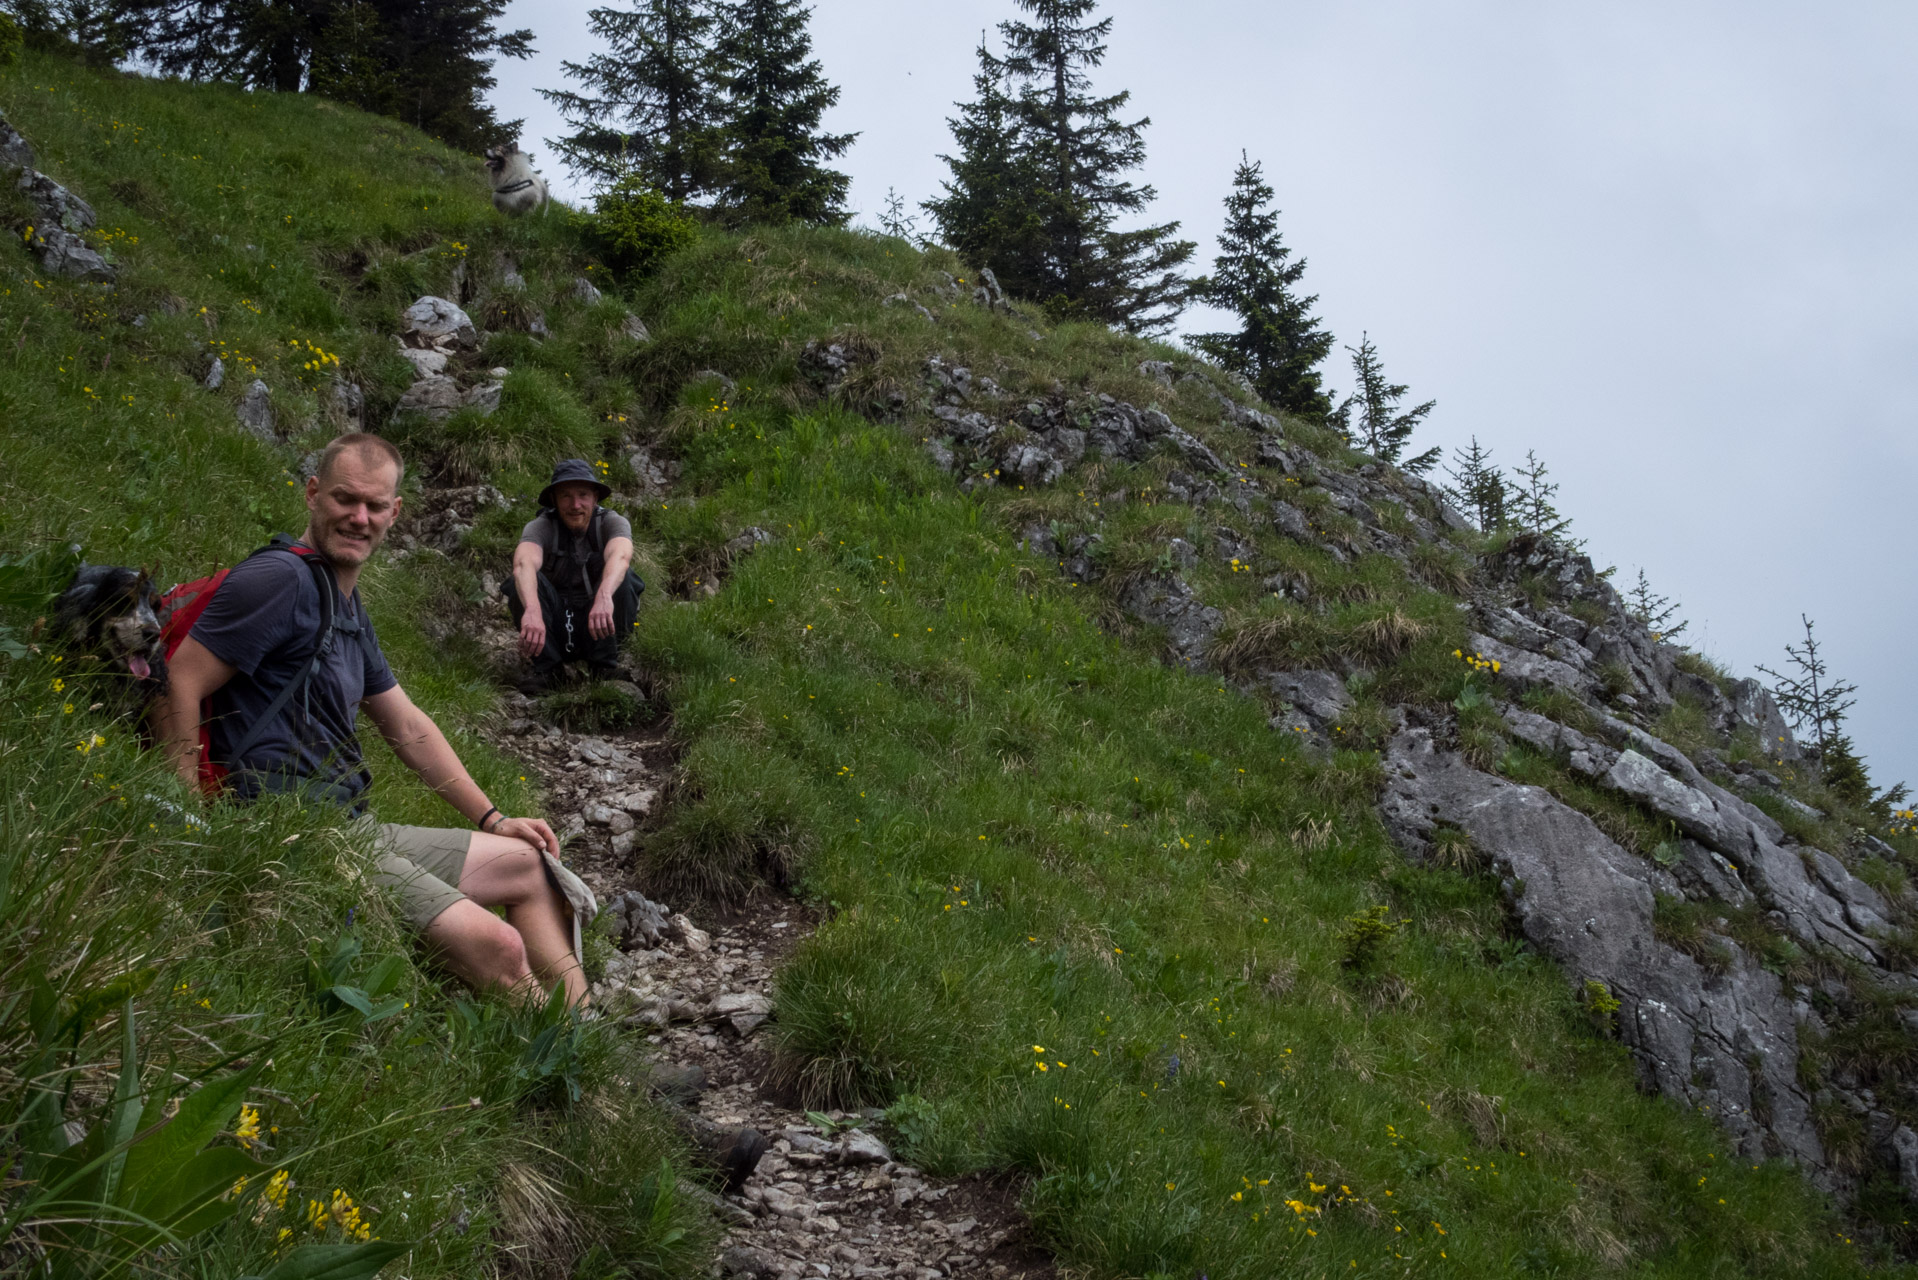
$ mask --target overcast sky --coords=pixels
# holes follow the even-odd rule
[[[1288,245],[1310,262],[1305,282],[1342,344],[1370,332],[1392,377],[1439,404],[1413,448],[1478,439],[1509,465],[1535,449],[1562,485],[1560,503],[1600,567],[1618,565],[1621,586],[1640,568],[1686,608],[1692,642],[1741,674],[1780,662],[1804,611],[1818,623],[1833,669],[1861,686],[1852,727],[1880,785],[1918,777],[1918,689],[1905,650],[1918,610],[1913,581],[1917,319],[1918,4],[1639,3],[1585,6],[1374,0],[1320,6],[1249,0],[1107,0],[1115,25],[1098,89],[1129,89],[1138,115],[1152,118],[1143,179],[1159,189],[1154,218],[1181,221],[1208,264],[1239,149],[1264,162]],[[861,134],[847,158],[854,207],[871,223],[889,186],[919,202],[938,190],[953,103],[970,95],[978,35],[1012,13],[1012,1],[820,0],[812,22],[817,55],[844,95],[828,126]],[[527,117],[524,145],[546,161],[561,124],[534,90],[561,83],[560,61],[591,52],[582,0],[514,0],[504,21],[536,30],[538,57],[498,67],[501,114]],[[1330,381],[1343,390],[1351,380],[1341,351]]]

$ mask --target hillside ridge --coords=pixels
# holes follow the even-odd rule
[[[142,1012],[179,1045],[228,1035],[196,1001],[300,1027],[300,956],[350,921],[403,967],[406,1014],[288,1042],[273,1056],[304,1082],[263,1100],[289,1149],[366,1108],[484,1103],[479,1120],[310,1172],[393,1214],[404,1189],[486,1229],[421,1235],[411,1274],[469,1274],[497,1249],[527,1274],[569,1274],[589,1256],[632,1274],[688,1274],[715,1231],[697,1196],[662,1198],[659,1160],[687,1158],[669,1120],[634,1091],[652,1036],[754,1036],[785,1105],[861,1117],[933,1184],[983,1172],[1014,1191],[1031,1240],[1090,1275],[1485,1274],[1896,1274],[1914,1186],[1909,843],[1820,789],[1766,693],[1651,635],[1585,558],[1546,541],[1477,532],[1433,487],[1279,414],[1185,352],[1031,314],[948,254],[869,234],[781,227],[707,232],[644,279],[608,273],[569,221],[498,221],[472,163],[390,124],[314,102],[125,79],[34,57],[0,76],[7,116],[98,220],[75,234],[117,272],[114,284],[60,280],[29,251],[0,251],[18,373],[0,393],[13,458],[0,550],[84,542],[91,557],[186,567],[233,556],[295,517],[288,487],[313,447],[350,422],[386,433],[414,462],[409,514],[367,591],[382,636],[414,695],[446,721],[492,794],[577,812],[568,857],[746,941],[771,892],[797,892],[817,930],[773,972],[744,945],[631,981],[644,929],[607,932],[596,966],[609,1013],[553,1088],[524,1084],[526,1045],[418,966],[378,901],[270,849],[363,851],[311,814],[221,815],[211,847],[193,850],[129,807],[124,833],[155,866],[219,865],[224,915],[256,950],[209,951],[193,927],[140,917],[170,973]],[[519,702],[493,584],[553,457],[603,459],[649,582],[631,688]],[[114,726],[49,694],[50,648],[6,668],[20,695],[18,791],[47,797],[80,725]],[[577,745],[595,716],[651,716],[672,745],[604,785],[541,747],[549,717]],[[769,1022],[697,1033],[673,1017],[671,987],[722,958],[772,996]],[[794,1243],[726,1265],[770,1275],[836,1259],[765,1193],[732,1202]],[[100,982],[137,967],[130,914],[67,983]],[[379,753],[381,815],[432,822],[435,805]],[[472,332],[446,344],[408,340],[408,310],[435,298],[462,312]],[[113,785],[167,794],[165,777],[113,738]],[[241,1269],[272,1245],[237,1217],[210,1248]],[[267,908],[269,870],[326,907],[289,916]],[[978,1254],[949,1235],[937,1265],[962,1272]],[[22,935],[7,943],[15,972],[41,954]],[[273,414],[241,421],[256,382]]]

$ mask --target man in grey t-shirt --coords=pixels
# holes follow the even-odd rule
[[[615,673],[622,639],[635,625],[643,581],[629,569],[634,549],[628,519],[600,505],[612,493],[584,460],[566,459],[555,467],[552,480],[539,496],[541,513],[525,525],[513,558],[512,575],[502,587],[520,634],[520,651],[532,668],[523,690],[530,693],[547,690],[568,662],[585,661],[596,677]]]

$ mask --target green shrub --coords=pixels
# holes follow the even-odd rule
[[[1347,968],[1360,971],[1370,970],[1404,920],[1390,920],[1387,906],[1377,905],[1362,913],[1348,918],[1338,936],[1342,949],[1342,964]]]
[[[18,61],[24,42],[24,35],[18,23],[7,14],[0,13],[0,67],[8,66]]]
[[[648,275],[665,257],[698,241],[698,225],[685,209],[635,177],[628,176],[595,198],[595,212],[582,218],[589,237],[615,269],[633,275]]]

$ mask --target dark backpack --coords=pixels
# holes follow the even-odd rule
[[[305,688],[328,652],[336,626],[335,607],[337,584],[331,569],[319,552],[284,534],[276,534],[267,545],[251,553],[247,559],[273,551],[290,552],[311,569],[319,595],[321,620],[312,658],[290,682],[276,694],[269,707],[233,748],[230,757],[238,762],[258,741],[268,727]],[[162,638],[166,657],[171,660],[231,572],[230,567],[172,588],[161,598]],[[222,790],[230,770],[212,756],[210,729],[211,707],[209,698],[201,703],[199,731],[200,745],[198,779],[202,791],[212,796]],[[355,625],[352,629],[363,638],[366,629]]]
[[[555,508],[542,508],[540,515],[551,522],[555,530],[555,559],[563,563],[567,571],[576,567],[579,573],[582,591],[588,597],[594,596],[598,586],[592,571],[593,562],[598,560],[603,569],[604,543],[603,520],[607,510],[602,506],[596,506],[586,535],[575,535],[563,524]],[[547,575],[563,593],[571,594],[572,589],[566,582],[559,563]],[[579,554],[582,547],[591,548],[586,555]]]

